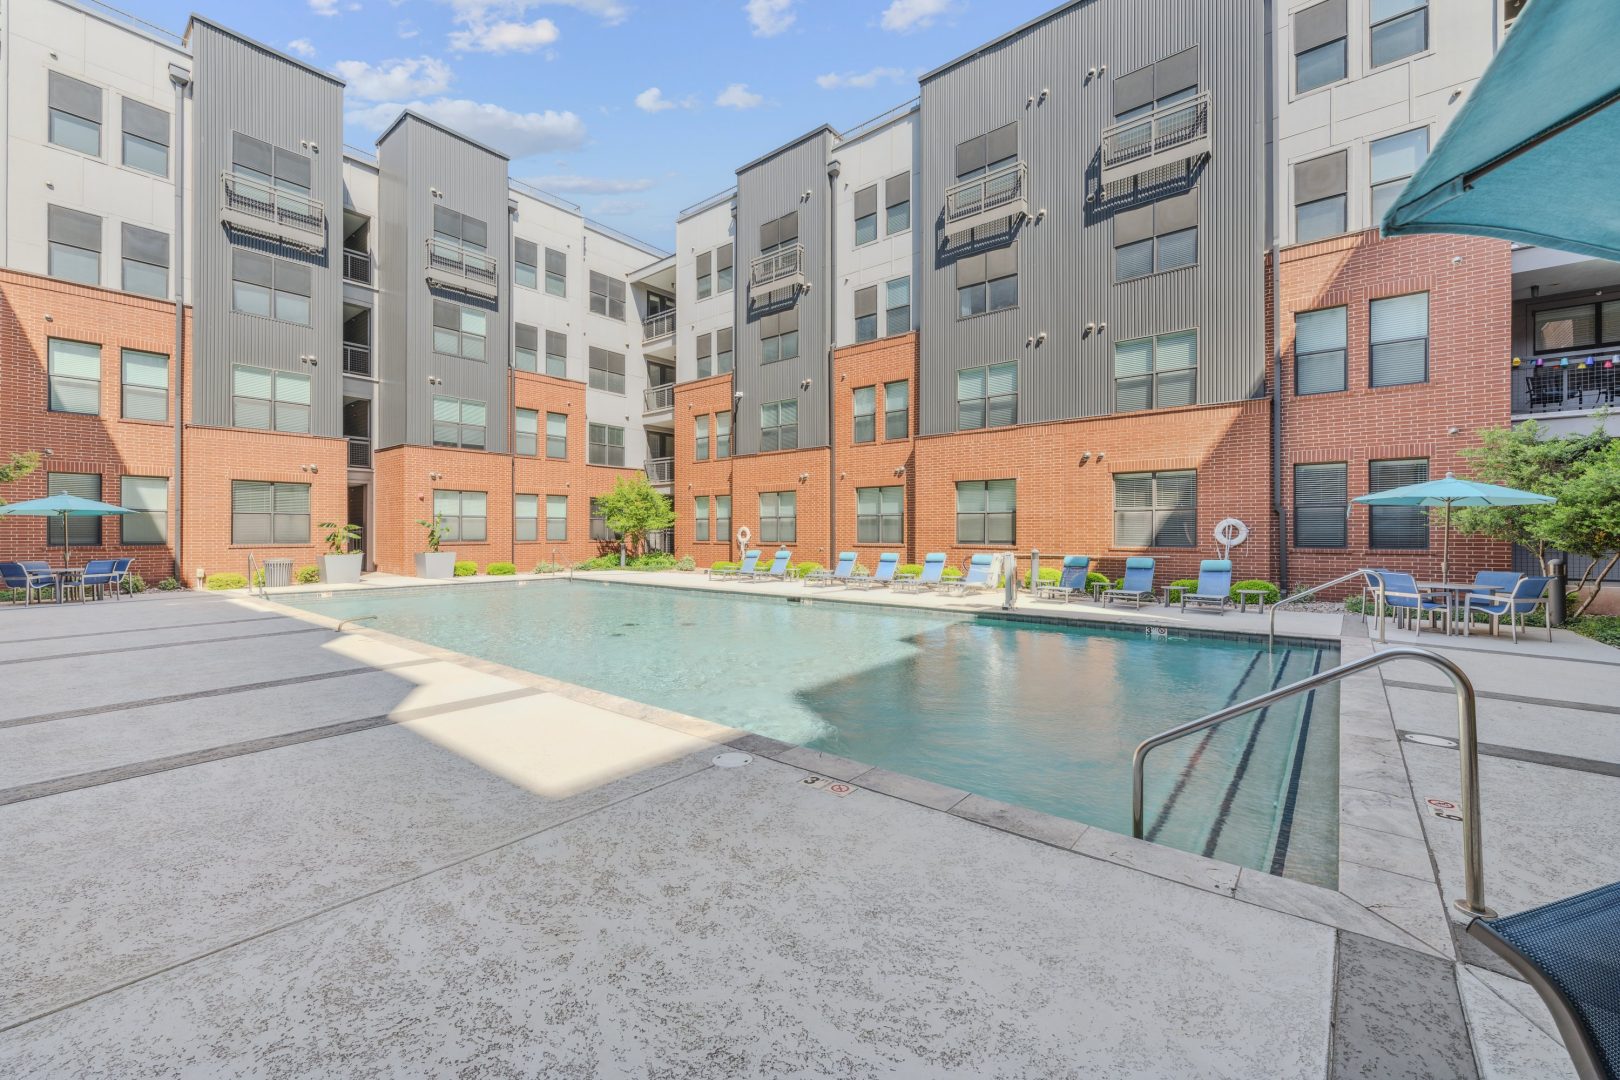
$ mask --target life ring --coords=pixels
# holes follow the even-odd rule
[[[1215,540],[1224,546],[1229,547],[1241,545],[1248,538],[1249,530],[1245,523],[1235,518],[1229,517],[1216,524],[1213,535]]]
[[[752,536],[751,530],[745,525],[739,527],[736,532],[736,538],[739,546],[746,548]]]

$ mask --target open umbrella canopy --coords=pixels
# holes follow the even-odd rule
[[[1620,259],[1620,214],[1615,213],[1615,152],[1620,142],[1620,68],[1620,4],[1612,0],[1531,0],[1515,21],[1500,50],[1426,160],[1383,219],[1383,234],[1446,233],[1492,236],[1608,259]]]
[[[1357,497],[1354,501],[1368,505],[1438,507],[1462,506],[1469,507],[1551,504],[1557,500],[1549,496],[1455,477],[1449,471],[1443,479],[1427,481]]]
[[[0,515],[31,517],[85,516],[107,516],[134,513],[127,508],[63,493],[47,497],[15,503],[0,505]]]

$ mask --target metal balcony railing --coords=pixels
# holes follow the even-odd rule
[[[430,237],[426,242],[427,259],[426,269],[429,282],[458,290],[492,298],[499,296],[498,262],[485,253],[466,248],[453,242]]]
[[[348,465],[353,468],[371,468],[371,443],[369,438],[354,437],[352,436],[347,438],[348,444]]]
[[[1027,182],[1027,164],[1019,161],[995,171],[957,184],[946,190],[944,217],[947,232],[953,234],[967,231],[975,227],[1027,215],[1028,211]]]
[[[676,312],[673,308],[647,317],[643,321],[643,336],[644,344],[673,335],[676,327]]]
[[[372,284],[372,262],[368,252],[350,249],[343,249],[342,272],[344,279],[367,285]]]
[[[1606,404],[1612,407],[1620,398],[1620,367],[1607,367],[1614,358],[1602,355],[1543,358],[1543,366],[1528,364],[1512,370],[1512,411],[1517,414],[1545,411],[1551,412],[1591,410]]]
[[[343,370],[345,374],[369,377],[373,375],[371,356],[371,351],[368,345],[345,342],[343,346]]]
[[[804,246],[797,243],[756,257],[750,264],[750,291],[765,291],[770,292],[791,288],[802,288],[806,283],[804,273]]]
[[[649,482],[656,484],[667,484],[673,481],[673,457],[667,457],[646,459],[644,466]]]
[[[326,248],[326,218],[324,203],[299,192],[278,187],[256,178],[227,171],[221,172],[220,215],[222,220],[234,228],[308,250],[320,251]]]
[[[1164,106],[1146,115],[1109,126],[1102,132],[1100,182],[1104,189],[1117,182],[1169,165],[1201,158],[1210,154],[1209,96],[1207,92]]]
[[[644,392],[644,413],[667,411],[673,408],[674,383],[647,388]]]

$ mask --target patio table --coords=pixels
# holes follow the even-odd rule
[[[1437,592],[1446,594],[1447,616],[1447,635],[1458,633],[1457,621],[1458,597],[1463,594],[1481,591],[1490,591],[1475,583],[1417,582],[1417,587],[1420,592]]]
[[[48,567],[47,570],[57,579],[54,587],[55,597],[55,602],[59,604],[63,602],[70,582],[83,576],[84,567]],[[80,588],[82,598],[82,584]]]

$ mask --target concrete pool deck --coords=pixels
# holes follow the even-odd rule
[[[1455,751],[1399,739],[1402,733],[1446,734],[1455,714],[1432,669],[1402,663],[1344,685],[1341,892],[1273,878],[367,630],[332,631],[330,622],[256,600],[190,594],[0,612],[0,658],[9,677],[0,709],[0,895],[9,914],[0,1016],[0,1075],[486,1075],[1331,1076],[1572,1076],[1545,1011],[1524,985],[1456,950],[1441,897],[1455,895],[1461,868],[1453,823],[1417,813],[1422,800],[1456,790]],[[1477,638],[1444,644],[1480,685],[1488,900],[1506,912],[1615,879],[1620,797],[1619,654],[1588,642],[1493,643]],[[1341,641],[1347,658],[1372,647],[1352,619],[1286,611],[1278,622]],[[1237,614],[1193,625],[1254,634]],[[714,764],[732,748],[751,756],[737,769]]]

